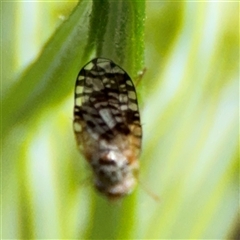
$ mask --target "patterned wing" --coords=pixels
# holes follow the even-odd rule
[[[141,145],[142,131],[140,123],[140,118],[138,108],[137,98],[134,86],[130,78],[126,72],[110,60],[102,58],[96,58],[85,65],[81,70],[78,75],[75,88],[74,124],[74,131],[79,147],[88,159],[90,159],[93,151],[97,151],[99,143],[99,141],[104,140],[111,142],[117,139],[119,135],[124,137],[121,139],[127,139],[130,144],[140,151]]]

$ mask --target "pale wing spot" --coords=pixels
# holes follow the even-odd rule
[[[128,109],[128,106],[126,105],[121,105],[120,107],[122,111],[124,111]]]
[[[117,98],[110,98],[108,101],[109,104],[110,102],[110,106],[112,104],[116,104],[118,107],[118,102]]]
[[[87,116],[90,115],[89,117],[90,120],[92,120],[92,115],[91,117],[92,114],[96,114],[97,113],[96,109],[90,107],[85,105],[83,105],[83,110],[84,110],[83,114],[85,115],[86,113]]]
[[[103,149],[107,149],[109,147],[109,143],[104,139],[101,139],[99,142],[99,148],[105,150]]]
[[[76,93],[78,94],[83,92],[83,86],[77,86],[76,89]]]
[[[96,98],[91,96],[90,99],[91,103],[92,102],[96,101]]]
[[[105,107],[109,104],[106,102],[98,102],[94,104],[94,107],[98,109],[99,108],[103,106],[104,107]]]
[[[101,76],[105,75],[105,71],[99,71],[98,73],[98,77],[100,75]]]
[[[137,136],[141,136],[142,132],[141,127],[139,126],[134,126],[130,127],[132,128],[132,133]]]
[[[110,61],[105,61],[99,62],[99,60],[97,65],[101,68],[104,69],[105,72],[110,72],[111,68],[109,62]]]
[[[104,84],[109,82],[109,79],[108,78],[104,78],[102,81]]]
[[[75,99],[76,102],[74,103],[78,106],[81,106],[82,104],[82,99],[83,98],[79,97]]]
[[[119,101],[121,102],[125,102],[125,104],[128,100],[128,98],[126,94],[119,94]]]
[[[79,75],[77,79],[77,80],[81,81],[79,80],[84,80],[86,78],[84,76],[80,75]]]
[[[107,95],[112,96],[117,99],[118,98],[118,94],[117,93],[109,92],[109,94]]]
[[[74,107],[74,113],[75,113],[79,112],[79,108]]]
[[[94,64],[91,62],[90,62],[83,68],[86,70],[91,70],[93,68]]]
[[[112,116],[112,115],[109,109],[101,109],[99,112],[100,115],[105,122],[109,127],[109,128],[113,128],[116,124],[116,123],[113,117]]]
[[[97,71],[91,70],[91,74],[97,76],[105,74],[105,72],[103,71]]]
[[[110,60],[108,59],[102,58],[98,58],[97,61],[98,65],[102,64],[100,63],[105,63],[109,64]]]
[[[129,91],[128,93],[128,97],[135,100],[136,98],[136,93],[133,91]]]
[[[92,83],[92,78],[87,77],[86,79],[86,83],[87,85],[91,85]]]
[[[101,80],[97,78],[95,78],[93,84],[93,90],[95,91],[99,91],[103,89],[104,88],[103,84]]]
[[[96,91],[101,91],[104,87],[103,86],[93,85],[93,90]]]
[[[125,73],[122,69],[117,66],[115,66],[112,70],[113,74],[114,73],[124,74]]]
[[[85,87],[84,89],[84,93],[92,93],[92,88],[89,88]]]
[[[104,133],[105,131],[105,129],[101,128],[103,127],[97,126],[95,128],[91,130],[94,134],[96,131],[98,135],[100,135]]]
[[[93,138],[97,140],[98,140],[99,136],[99,134],[92,131],[93,130],[88,129],[88,130],[90,133],[92,137]]]
[[[111,109],[111,112],[114,114],[118,114],[120,112],[119,109]]]
[[[136,146],[140,147],[141,144],[141,140],[139,138],[133,137],[130,139],[132,140],[131,143]]]
[[[133,85],[132,81],[128,80],[127,79],[126,83],[131,86],[133,86]]]
[[[84,101],[87,102],[89,101],[89,96],[87,95],[84,96]]]
[[[122,122],[122,118],[120,117],[115,117],[116,121],[118,122]]]
[[[113,107],[118,108],[119,106],[118,102],[112,101],[109,100],[110,106],[115,106]]]
[[[129,103],[129,108],[134,111],[137,111],[138,109],[137,104],[133,103],[131,103],[130,105]]]
[[[80,123],[76,122],[74,122],[74,130],[77,132],[81,132],[82,131],[82,127]]]
[[[102,124],[103,122],[104,121],[100,118],[95,118],[95,120],[98,124]]]
[[[96,76],[97,75],[100,73],[97,71],[95,71],[91,69],[91,74]]]

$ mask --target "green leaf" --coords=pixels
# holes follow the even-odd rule
[[[145,15],[145,1],[81,1],[67,20],[63,22],[47,43],[36,60],[13,85],[4,83],[8,90],[4,90],[2,115],[4,139],[2,159],[3,217],[3,238],[8,239],[28,238],[45,239],[195,239],[227,239],[238,236],[239,228],[238,214],[239,210],[238,194],[239,156],[238,127],[239,123],[239,37],[235,29],[239,29],[239,4],[232,2],[196,2],[146,1],[146,17]],[[141,111],[143,134],[142,154],[140,160],[140,180],[147,190],[160,197],[160,201],[156,202],[140,187],[130,195],[118,202],[110,202],[96,192],[92,185],[91,171],[77,150],[72,131],[73,90],[76,77],[81,67],[94,56],[110,58],[125,69],[134,78],[138,71],[146,66],[147,70],[136,93],[144,100],[144,107]],[[18,21],[27,18],[14,13],[19,12],[19,7],[31,9],[31,2],[3,2],[4,8],[3,26],[15,26]],[[13,27],[4,37],[3,45],[10,39],[14,39],[14,43],[20,38]],[[13,49],[4,48],[3,60],[14,63],[15,57],[6,55],[13,53]],[[48,27],[49,20],[41,15],[40,22]],[[143,65],[144,47],[146,44],[146,63]],[[4,82],[16,73],[5,74]],[[3,70],[13,69],[4,63]]]
[[[63,101],[66,96],[72,91],[77,74],[82,65],[87,61],[91,53],[90,49],[88,55],[83,55],[87,40],[89,24],[89,15],[91,11],[91,1],[81,1],[68,19],[62,24],[43,49],[37,60],[30,66],[28,68],[16,82],[4,95],[2,104],[4,116],[3,121],[3,137],[17,124],[24,124],[33,117],[38,117],[41,112]]]

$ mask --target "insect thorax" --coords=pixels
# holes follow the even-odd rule
[[[94,174],[95,178],[94,180],[95,186],[99,191],[105,194],[109,197],[119,197],[130,193],[133,189],[136,183],[136,175],[138,171],[138,163],[137,159],[133,156],[127,155],[132,152],[128,150],[124,151],[120,150],[115,146],[110,145],[109,148],[99,150],[99,153],[95,155],[90,163],[93,169]]]

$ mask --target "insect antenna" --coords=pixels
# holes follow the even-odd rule
[[[146,193],[155,201],[158,202],[160,202],[160,197],[156,194],[154,193],[150,190],[149,189],[144,183],[143,185],[143,182],[139,180],[138,181],[138,182],[141,187],[145,192]]]

